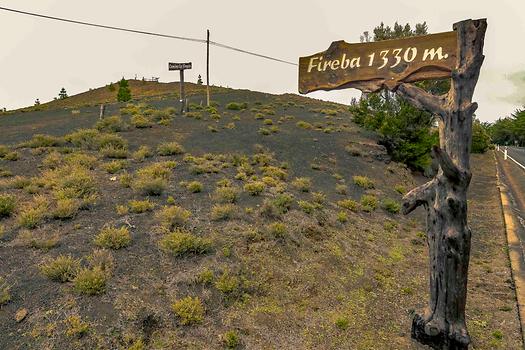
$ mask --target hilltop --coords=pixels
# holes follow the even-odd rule
[[[1,117],[0,177],[0,344],[2,348],[203,349],[420,349],[409,338],[412,311],[426,304],[427,256],[422,211],[406,218],[399,214],[400,199],[405,191],[426,180],[412,173],[403,165],[392,161],[373,133],[355,126],[346,106],[293,95],[274,95],[244,90],[212,88],[213,106],[204,108],[205,87],[188,83],[191,112],[177,115],[178,83],[161,84],[130,81],[134,101],[128,104],[116,103],[108,86],[40,106],[39,110],[18,111]],[[474,156],[475,169],[470,200],[473,247],[469,285],[468,324],[476,349],[520,349],[519,325],[505,252],[505,245],[492,154]],[[107,118],[98,120],[98,103],[107,103]]]

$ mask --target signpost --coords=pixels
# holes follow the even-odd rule
[[[401,39],[359,44],[349,44],[342,41],[334,42],[326,51],[299,59],[299,93],[306,93],[317,90],[329,90],[353,87],[366,92],[373,92],[385,88],[395,92],[416,107],[434,114],[438,118],[439,132],[439,146],[433,146],[432,155],[439,163],[438,173],[431,181],[410,191],[403,199],[403,213],[408,214],[419,206],[424,206],[427,216],[427,241],[429,249],[429,275],[430,289],[428,305],[423,314],[416,314],[412,323],[412,337],[422,343],[437,349],[467,350],[470,340],[465,321],[465,312],[471,232],[467,222],[467,192],[471,177],[469,162],[472,134],[472,118],[478,104],[471,101],[484,57],[483,52],[484,38],[487,26],[486,19],[460,21],[454,25],[452,32]],[[448,94],[439,97],[409,83],[422,80],[451,77],[451,86]]]
[[[185,107],[187,103],[186,104],[186,100],[184,88],[184,70],[193,68],[192,67],[192,63],[191,62],[187,63],[175,63],[169,62],[169,63],[168,67],[169,71],[179,70],[180,72],[180,94],[181,110],[181,114],[184,114]]]

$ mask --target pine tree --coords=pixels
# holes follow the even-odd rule
[[[202,85],[203,83],[201,75],[199,73],[197,83],[198,85]]]
[[[68,98],[68,95],[64,87],[60,90],[58,97],[59,95],[59,99],[64,99]]]
[[[131,100],[131,92],[129,88],[128,81],[123,78],[119,82],[119,88],[117,96],[117,101],[120,102],[126,102],[130,100]]]

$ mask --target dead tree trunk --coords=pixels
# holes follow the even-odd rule
[[[486,19],[463,21],[455,24],[454,28],[458,36],[458,54],[457,69],[452,72],[451,88],[447,95],[435,96],[411,84],[402,84],[397,89],[397,94],[403,97],[415,106],[433,113],[439,117],[440,147],[435,146],[432,153],[440,166],[438,173],[431,181],[410,191],[403,199],[403,213],[408,214],[421,204],[425,207],[427,215],[427,241],[429,249],[430,275],[430,288],[429,303],[423,314],[414,316],[412,327],[412,337],[422,343],[429,345],[435,349],[467,349],[470,341],[465,321],[465,308],[467,292],[467,282],[471,237],[471,232],[467,222],[467,191],[471,178],[469,163],[471,140],[472,117],[478,105],[471,101],[484,57],[482,53],[486,28]]]

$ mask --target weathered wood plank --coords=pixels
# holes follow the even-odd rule
[[[352,44],[341,41],[333,42],[327,50],[316,54],[299,58],[299,93],[306,93],[318,90],[329,90],[349,88],[356,88],[366,92],[373,92],[385,87],[391,90],[400,84],[429,79],[449,78],[457,62],[457,36],[455,31],[449,32],[384,41]]]

